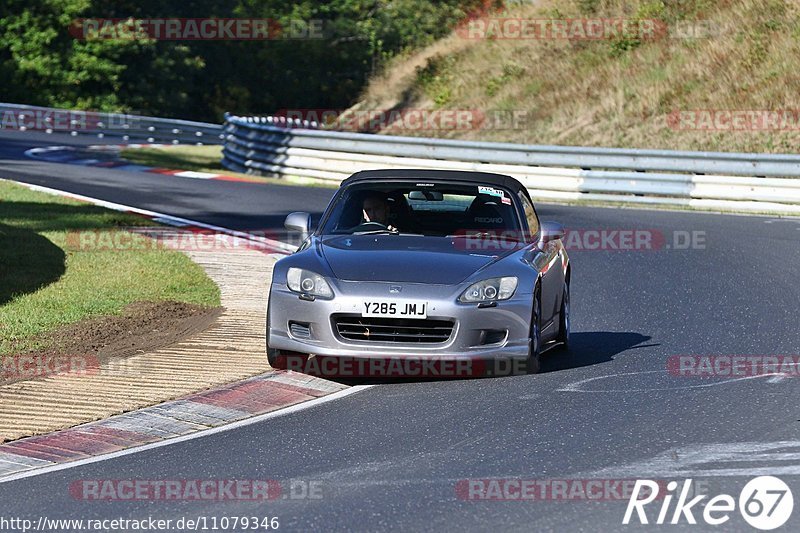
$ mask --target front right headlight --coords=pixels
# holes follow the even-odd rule
[[[478,282],[469,286],[459,298],[460,303],[482,303],[508,299],[512,297],[517,287],[518,282],[518,278],[514,277],[502,277],[500,278],[494,278]]]
[[[291,291],[303,294],[324,298],[333,298],[333,293],[329,285],[323,277],[311,271],[293,267],[287,271],[287,286]]]

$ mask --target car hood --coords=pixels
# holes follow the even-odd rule
[[[450,285],[460,283],[478,271],[496,262],[516,250],[509,250],[502,253],[468,251],[456,239],[399,235],[351,236],[324,237],[317,242],[318,250],[324,257],[336,278],[351,281],[378,281],[441,284]]]

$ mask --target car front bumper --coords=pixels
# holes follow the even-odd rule
[[[272,283],[269,301],[268,336],[269,347],[281,351],[325,356],[363,358],[400,358],[405,357],[443,359],[501,359],[526,360],[529,353],[530,320],[532,313],[532,294],[519,289],[511,299],[499,302],[493,307],[480,307],[476,304],[460,304],[457,300],[463,290],[463,286],[453,286],[418,284],[402,284],[401,294],[390,294],[389,287],[397,283],[371,282],[346,282],[337,280],[331,283],[335,296],[329,300],[317,299],[310,301],[291,291],[282,283]],[[365,301],[377,299],[394,301],[401,305],[408,302],[426,301],[428,305],[427,318],[431,320],[446,320],[454,323],[452,332],[447,342],[433,343],[369,341],[347,339],[338,333],[333,320],[334,315],[358,317]],[[301,324],[308,331],[308,338],[301,338],[290,331],[289,322]]]

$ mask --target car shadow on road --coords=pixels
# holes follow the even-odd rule
[[[656,346],[658,344],[642,345],[653,338],[639,333],[629,332],[600,332],[584,332],[572,333],[570,341],[570,349],[567,353],[557,347],[543,355],[541,361],[541,373],[552,372],[594,365],[611,361],[617,355],[630,349],[651,346]]]
[[[524,365],[494,360],[488,361],[472,360],[460,365],[439,360],[432,366],[417,364],[422,358],[401,357],[394,361],[379,359],[380,365],[371,365],[369,360],[361,360],[354,358],[318,357],[308,364],[309,359],[304,356],[300,365],[294,365],[299,371],[347,385],[392,384],[466,380],[524,374]],[[609,362],[617,355],[631,349],[658,345],[654,344],[644,345],[653,337],[631,332],[583,332],[572,334],[570,351],[565,352],[558,346],[544,353],[541,358],[541,373],[554,372]],[[412,375],[403,372],[409,369]]]

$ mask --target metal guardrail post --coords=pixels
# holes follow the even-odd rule
[[[77,136],[92,136],[102,139],[109,137],[119,140],[123,143],[216,144],[222,144],[222,126],[217,124],[116,113],[69,110],[19,104],[0,103],[0,128],[21,131],[41,131],[47,134],[59,132]]]

